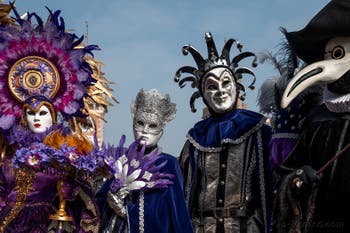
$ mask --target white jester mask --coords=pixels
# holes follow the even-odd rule
[[[226,113],[230,111],[235,108],[236,104],[237,96],[237,87],[231,72],[227,68],[223,67],[218,67],[209,71],[204,77],[203,90],[202,89],[204,101],[208,106],[214,113],[221,114]]]
[[[254,89],[254,84],[256,79],[253,71],[247,67],[240,67],[239,63],[243,60],[250,57],[254,58],[251,64],[253,68],[257,66],[257,58],[254,53],[247,51],[242,51],[243,46],[240,42],[233,38],[227,39],[222,49],[221,56],[218,52],[212,36],[210,32],[204,33],[207,46],[208,58],[204,58],[195,48],[190,45],[186,45],[182,47],[182,53],[185,55],[191,54],[195,61],[197,67],[193,66],[183,66],[176,71],[174,80],[182,89],[187,83],[191,83],[191,87],[199,89],[192,94],[190,101],[191,112],[197,112],[194,104],[196,99],[201,98],[207,106],[211,115],[214,116],[222,115],[230,112],[236,108],[236,103],[238,98],[244,101],[245,93],[245,88],[239,81],[247,74],[253,76],[253,80],[249,86],[250,89]],[[240,53],[230,59],[230,51],[233,45],[234,43]],[[185,76],[186,73],[191,75],[189,76]]]
[[[53,119],[51,115],[51,113],[49,109],[46,105],[43,105],[36,111],[30,108],[26,108],[25,113],[26,120],[28,125],[28,127],[32,132],[37,133],[42,133],[44,132],[51,127],[53,123]]]

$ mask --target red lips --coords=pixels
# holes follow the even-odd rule
[[[38,128],[42,125],[38,123],[34,124],[35,129],[36,128]]]

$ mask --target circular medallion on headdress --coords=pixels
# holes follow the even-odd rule
[[[94,84],[97,80],[92,76],[93,70],[89,63],[85,61],[85,58],[93,55],[92,51],[99,49],[97,45],[88,45],[86,46],[82,44],[84,37],[80,37],[65,30],[65,24],[59,10],[54,12],[48,9],[50,15],[45,23],[36,13],[28,13],[26,18],[24,18],[13,8],[15,26],[7,25],[0,27],[0,90],[0,129],[9,129],[22,115],[22,104],[28,97],[42,95],[51,101],[56,112],[62,114],[66,120],[75,116],[86,116],[80,111],[84,105],[83,99],[87,94],[87,88]]]
[[[55,66],[48,60],[41,57],[35,56],[27,56],[15,62],[15,64],[11,67],[8,78],[8,82],[10,90],[14,97],[21,102],[25,100],[29,97],[35,95],[42,95],[46,97],[51,99],[55,96],[58,90],[60,83],[59,75],[57,70]]]

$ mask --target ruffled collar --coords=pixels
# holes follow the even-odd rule
[[[340,113],[349,112],[350,110],[350,93],[342,95],[338,94],[337,94],[328,90],[328,88],[327,86],[324,90],[324,101],[327,108],[332,112]]]
[[[188,132],[187,137],[192,144],[198,149],[202,151],[211,152],[217,152],[221,150],[221,144],[224,143],[238,144],[239,143],[256,131],[265,123],[265,118],[261,114],[248,110],[238,109],[224,116],[220,117],[210,117],[197,123],[192,129]]]

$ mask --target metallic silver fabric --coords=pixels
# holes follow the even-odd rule
[[[201,164],[204,166],[199,169],[206,175],[202,178],[207,181],[205,181],[202,188],[203,192],[199,193],[198,203],[195,204],[195,206],[200,206],[203,210],[216,208],[216,203],[217,199],[216,195],[217,189],[219,185],[225,185],[225,202],[224,206],[236,207],[240,207],[242,205],[241,200],[241,185],[242,169],[244,149],[245,143],[243,143],[233,147],[230,145],[228,153],[229,154],[227,164],[220,164],[218,158],[221,155],[217,153],[206,153],[204,157],[205,162]],[[219,171],[223,165],[228,166],[226,177],[221,181],[218,176]]]
[[[117,192],[118,193],[113,193],[109,191],[107,195],[107,201],[110,207],[116,214],[117,215],[125,218],[127,213],[125,202],[125,198],[129,193],[129,191],[125,189],[122,189]]]
[[[256,154],[254,149],[257,145],[252,143],[252,137],[249,137],[241,143],[237,144],[227,144],[227,159],[226,163],[220,163],[220,152],[203,152],[195,149],[195,157],[198,158],[198,169],[197,174],[201,174],[196,179],[197,186],[193,189],[192,198],[192,204],[189,208],[192,215],[192,221],[195,232],[217,233],[217,226],[218,222],[224,222],[224,229],[223,233],[234,232],[240,232],[242,218],[229,216],[224,217],[218,216],[208,216],[202,215],[202,221],[200,215],[202,213],[214,210],[241,209],[250,209],[244,221],[246,226],[244,232],[253,232],[255,233],[264,232],[264,216],[260,199],[261,195],[259,185],[259,180],[257,170]],[[189,204],[190,201],[189,195],[192,176],[192,171],[186,162],[190,147],[193,145],[187,141],[182,151],[180,162],[182,168],[184,172],[186,199]],[[218,189],[221,185],[225,186],[225,193],[222,207],[217,205],[223,202],[218,197]],[[220,177],[220,169],[226,168],[225,177]]]

